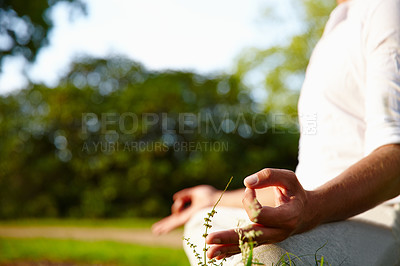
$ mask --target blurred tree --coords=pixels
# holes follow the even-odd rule
[[[252,48],[246,49],[238,59],[236,75],[240,80],[245,80],[248,76],[252,75],[256,72],[260,76],[264,77],[263,81],[260,85],[267,93],[267,99],[264,103],[263,109],[267,112],[281,112],[295,116],[297,112],[297,102],[300,89],[312,50],[321,36],[329,14],[336,5],[336,0],[292,0],[292,6],[296,7],[295,13],[298,15],[297,21],[301,26],[300,32],[282,42],[265,49]],[[273,25],[273,21],[280,17],[279,16],[272,7],[264,17],[267,23]]]
[[[295,122],[296,105],[299,88],[312,48],[319,37],[333,3],[320,0],[294,0],[304,7],[301,13],[305,29],[285,43],[266,49],[250,49],[239,59],[236,75],[205,76],[194,73],[174,71],[156,72],[146,70],[141,65],[123,58],[91,59],[76,63],[70,72],[54,90],[33,83],[26,89],[12,95],[0,97],[0,218],[31,216],[75,216],[79,217],[142,216],[161,216],[168,213],[172,194],[182,188],[203,183],[208,183],[222,189],[232,174],[235,178],[231,188],[241,187],[243,177],[264,167],[295,168],[297,155],[298,129]],[[264,85],[269,97],[261,109],[251,96],[251,90],[241,82],[254,71],[259,71],[266,75]],[[268,71],[263,72],[266,64]]]
[[[207,182],[222,189],[231,175],[235,176],[233,188],[242,187],[243,177],[266,166],[294,169],[296,164],[298,129],[286,123],[285,117],[269,115],[258,112],[247,91],[236,77],[227,75],[219,76],[205,76],[187,72],[151,72],[134,62],[121,58],[114,58],[106,60],[89,59],[74,66],[70,74],[53,90],[40,85],[35,85],[14,95],[0,98],[0,206],[0,217],[41,216],[70,216],[103,217],[133,215],[142,216],[167,214],[173,193],[185,187]]]
[[[81,0],[37,0],[33,1],[21,0],[0,0],[0,72],[1,70],[2,62],[5,56],[16,56],[21,55],[29,61],[33,61],[40,48],[47,45],[47,38],[48,34],[52,28],[52,22],[48,16],[48,12],[52,7],[61,2],[70,2],[71,12],[78,11],[85,14],[85,6]]]

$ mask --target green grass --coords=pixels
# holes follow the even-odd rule
[[[41,238],[31,239],[0,238],[0,263],[15,261],[39,261],[72,262],[94,264],[129,265],[167,265],[176,266],[189,264],[183,249],[171,249],[163,247],[150,247],[107,241],[88,241],[45,239]]]
[[[0,226],[55,226],[78,227],[102,227],[125,228],[150,228],[152,224],[158,220],[157,218],[134,218],[112,219],[65,219],[40,218],[36,219],[30,219],[8,220],[0,220]]]
[[[23,239],[11,238],[0,238],[0,266],[3,263],[21,261],[32,261],[71,262],[78,265],[84,264],[109,265],[179,265],[190,265],[182,249],[163,247],[151,247],[132,244],[109,241],[90,241],[65,239],[27,238]],[[108,219],[46,219],[0,220],[0,226],[39,226],[47,227],[51,226],[64,227],[116,228],[149,228],[157,219],[140,218]]]

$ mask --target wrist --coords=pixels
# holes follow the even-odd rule
[[[300,233],[308,231],[314,228],[323,223],[322,207],[322,203],[318,192],[316,191],[305,191],[306,193],[306,199],[304,208],[304,212],[302,225],[300,229]]]

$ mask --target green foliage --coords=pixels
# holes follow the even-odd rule
[[[172,194],[183,188],[207,182],[221,189],[225,184],[224,177],[234,175],[238,177],[232,182],[231,188],[242,187],[242,178],[267,166],[293,169],[296,165],[298,132],[294,121],[282,116],[258,112],[255,104],[238,78],[234,76],[204,76],[187,72],[151,72],[134,62],[121,58],[112,58],[105,60],[88,59],[74,65],[69,75],[60,82],[59,86],[53,89],[33,83],[26,89],[12,95],[0,97],[0,214],[0,218],[34,217],[38,216],[57,217],[93,217],[160,216],[168,214]]]
[[[131,217],[127,218],[100,219],[87,219],[81,218],[77,219],[71,218],[65,218],[61,219],[57,218],[31,218],[21,219],[11,220],[13,219],[5,220],[0,220],[0,226],[18,226],[25,227],[23,226],[38,227],[82,227],[97,228],[101,227],[106,228],[135,228],[150,229],[153,224],[158,221],[158,218],[150,218]]]
[[[66,262],[80,265],[80,263],[84,264],[127,265],[145,266],[150,265],[189,265],[186,256],[182,249],[173,249],[162,247],[152,247],[120,243],[109,241],[89,241],[67,240],[45,239],[22,239],[0,238],[0,262],[26,261],[33,262],[48,261],[55,262]]]
[[[249,49],[240,57],[235,75],[204,76],[195,73],[174,71],[157,72],[149,71],[138,64],[122,58],[98,59],[87,59],[72,66],[69,74],[54,89],[38,84],[30,84],[26,89],[12,95],[0,97],[0,218],[37,217],[92,217],[162,216],[168,214],[172,194],[185,187],[206,183],[223,189],[225,183],[222,177],[236,175],[231,188],[242,187],[242,178],[265,167],[287,168],[294,170],[297,160],[298,130],[296,126],[296,106],[299,89],[311,51],[322,32],[322,28],[333,5],[333,1],[313,0],[294,0],[298,9],[299,23],[303,23],[302,31],[285,42],[266,49]],[[0,56],[20,54],[31,60],[44,43],[51,24],[43,14],[60,1],[0,1],[1,21],[13,18],[23,21],[31,31],[26,33],[10,31],[11,23],[1,23],[0,30],[14,39],[11,49],[0,51]],[[268,94],[267,101],[260,106],[250,95],[251,89],[244,86],[242,80],[256,71],[265,75],[264,88]],[[78,10],[85,10],[80,1],[71,1]]]
[[[267,100],[264,104],[264,110],[267,112],[281,112],[296,116],[296,109],[299,92],[305,72],[312,50],[321,36],[329,14],[336,4],[334,0],[294,0],[292,5],[296,7],[298,16],[297,20],[302,30],[282,43],[278,43],[265,49],[261,48],[252,48],[246,49],[238,59],[236,74],[242,81],[248,76],[257,73],[265,78],[261,85],[267,93]],[[267,13],[266,22],[273,25],[271,20],[277,20],[272,8],[272,15]]]
[[[81,11],[81,12],[85,13],[85,5],[79,0],[37,0],[33,1],[19,0],[0,0],[0,33],[2,36],[3,44],[0,50],[0,71],[2,61],[5,56],[10,55],[14,56],[21,55],[30,61],[33,61],[38,52],[41,47],[47,45],[47,36],[52,28],[52,23],[48,16],[48,11],[54,6],[60,2],[69,2],[71,7],[71,12]]]

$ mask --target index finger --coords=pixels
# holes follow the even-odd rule
[[[249,241],[248,233],[255,232],[254,236],[251,240],[256,242],[259,244],[274,243],[282,241],[282,230],[277,228],[270,228],[255,224],[253,224],[243,228],[233,229],[214,232],[209,234],[206,239],[206,243],[210,245],[214,244],[217,245],[231,245],[239,243],[239,233],[243,241]]]
[[[277,207],[262,206],[258,201],[256,197],[256,192],[254,189],[250,189],[246,188],[242,202],[245,209],[251,221],[265,226],[278,228],[284,226],[290,218],[291,214],[287,204],[281,205]]]
[[[173,200],[176,200],[180,198],[186,198],[190,197],[192,190],[192,188],[186,188],[184,189],[183,189],[177,192],[173,195]]]

